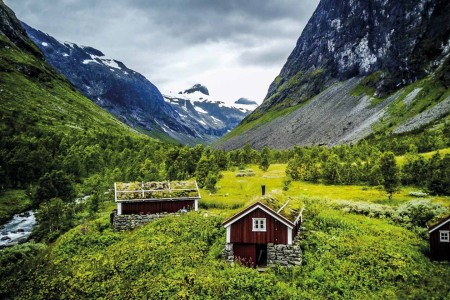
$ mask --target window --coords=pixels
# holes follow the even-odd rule
[[[253,218],[253,231],[260,231],[265,232],[266,230],[266,218]]]
[[[440,242],[450,242],[450,231],[440,231]]]

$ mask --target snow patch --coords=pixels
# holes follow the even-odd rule
[[[209,113],[200,107],[196,106],[194,106],[194,109],[198,112],[203,114],[207,114]]]
[[[115,60],[111,59],[101,59],[103,63],[104,64],[112,68],[119,69],[121,70],[120,66],[119,66]]]
[[[48,43],[44,42],[40,43],[43,45],[41,46],[48,47]]]

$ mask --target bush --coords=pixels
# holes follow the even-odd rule
[[[425,227],[428,222],[437,217],[447,212],[447,209],[438,203],[434,203],[428,199],[423,199],[419,200],[414,200],[401,205],[397,210],[397,212],[399,219],[398,221],[405,223],[409,223],[415,226]]]

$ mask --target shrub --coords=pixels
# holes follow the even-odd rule
[[[397,210],[397,212],[399,219],[398,221],[405,223],[410,223],[411,225],[425,227],[428,222],[442,214],[446,213],[447,209],[438,203],[434,203],[428,199],[423,199],[419,200],[414,200],[401,205]]]

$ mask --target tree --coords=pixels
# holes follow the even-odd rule
[[[205,181],[205,188],[211,192],[211,193],[215,193],[216,191],[216,184],[218,180],[217,175],[209,171]]]
[[[297,156],[295,156],[295,157],[289,160],[285,171],[287,176],[293,179],[294,180],[299,180],[301,179],[300,168],[300,164],[299,164]]]
[[[264,147],[262,150],[261,154],[261,158],[259,166],[260,169],[264,171],[267,171],[270,165],[270,160],[269,162],[270,156],[270,151],[268,147]]]
[[[395,159],[394,153],[390,152],[386,152],[381,156],[380,161],[380,169],[382,177],[382,181],[384,189],[388,195],[388,199],[391,200],[393,193],[399,190],[400,181],[399,174]]]
[[[39,179],[38,186],[35,193],[34,198],[34,204],[38,205],[39,204],[52,198],[60,198],[65,201],[72,200],[75,196],[75,191],[70,179],[65,173],[59,170],[54,170],[50,173],[47,173]]]
[[[323,169],[323,176],[325,180],[329,183],[341,183],[341,166],[339,158],[336,154],[332,154],[327,160]]]
[[[200,188],[203,188],[205,185],[206,179],[208,175],[209,171],[211,167],[210,165],[210,161],[206,156],[202,156],[197,165],[196,172],[196,174],[195,172],[197,182]]]

